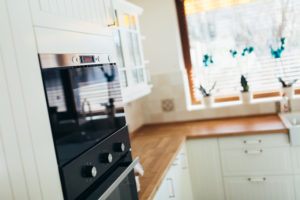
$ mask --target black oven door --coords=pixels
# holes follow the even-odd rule
[[[123,161],[119,163],[111,173],[107,174],[106,179],[99,184],[92,187],[77,199],[82,200],[84,199],[89,200],[138,200],[138,195],[137,190],[134,173],[134,168],[139,161],[137,157],[134,161],[130,162],[125,162]]]

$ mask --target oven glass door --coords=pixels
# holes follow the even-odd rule
[[[137,200],[137,196],[136,193],[137,193],[136,189],[136,185],[134,181],[135,180],[134,175],[134,171],[132,170],[123,180],[114,190],[109,196],[106,200],[122,200],[126,199],[131,200]]]
[[[59,165],[62,166],[68,163],[106,137],[125,126],[126,122],[121,95],[121,90],[118,72],[115,64],[106,64],[104,65],[96,65],[72,67],[62,67],[42,69],[42,73],[47,99],[49,115],[58,158]]]

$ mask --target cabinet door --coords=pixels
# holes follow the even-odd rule
[[[295,182],[296,196],[296,200],[300,200],[300,175],[296,175],[298,176],[295,176]]]
[[[165,178],[161,184],[154,198],[152,199],[155,200],[168,200],[169,198],[167,181]]]
[[[267,176],[261,177],[235,177],[225,178],[226,198],[228,200],[294,200],[295,198],[294,189],[293,176],[271,176],[267,177]]]
[[[56,29],[72,31],[87,33],[102,34],[110,34],[107,28],[109,24],[114,24],[115,17],[111,17],[115,11],[112,7],[112,0],[60,0],[56,1],[52,0],[30,0],[31,7],[33,18],[33,23],[35,26],[52,28]]]
[[[187,141],[188,162],[190,167],[190,174],[192,186],[193,193],[195,199],[204,200],[224,200],[224,191],[222,179],[220,160],[218,144],[218,140],[214,138],[215,139],[205,139],[191,140]]]
[[[292,147],[291,152],[292,152],[293,162],[293,166],[295,173],[300,175],[300,147]]]

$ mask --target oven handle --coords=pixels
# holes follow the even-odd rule
[[[139,162],[139,158],[137,157],[124,171],[112,184],[102,195],[98,200],[104,200],[108,198],[109,196],[119,185],[128,175],[134,168],[138,163]]]

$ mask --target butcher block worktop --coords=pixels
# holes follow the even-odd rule
[[[134,157],[139,157],[145,172],[144,176],[140,177],[141,190],[139,193],[139,200],[145,200],[152,199],[169,169],[176,156],[186,139],[220,137],[237,136],[259,134],[288,133],[288,130],[277,115],[267,115],[265,116],[243,117],[226,119],[222,119],[202,121],[182,122],[154,125],[146,125],[131,135],[132,152]]]

